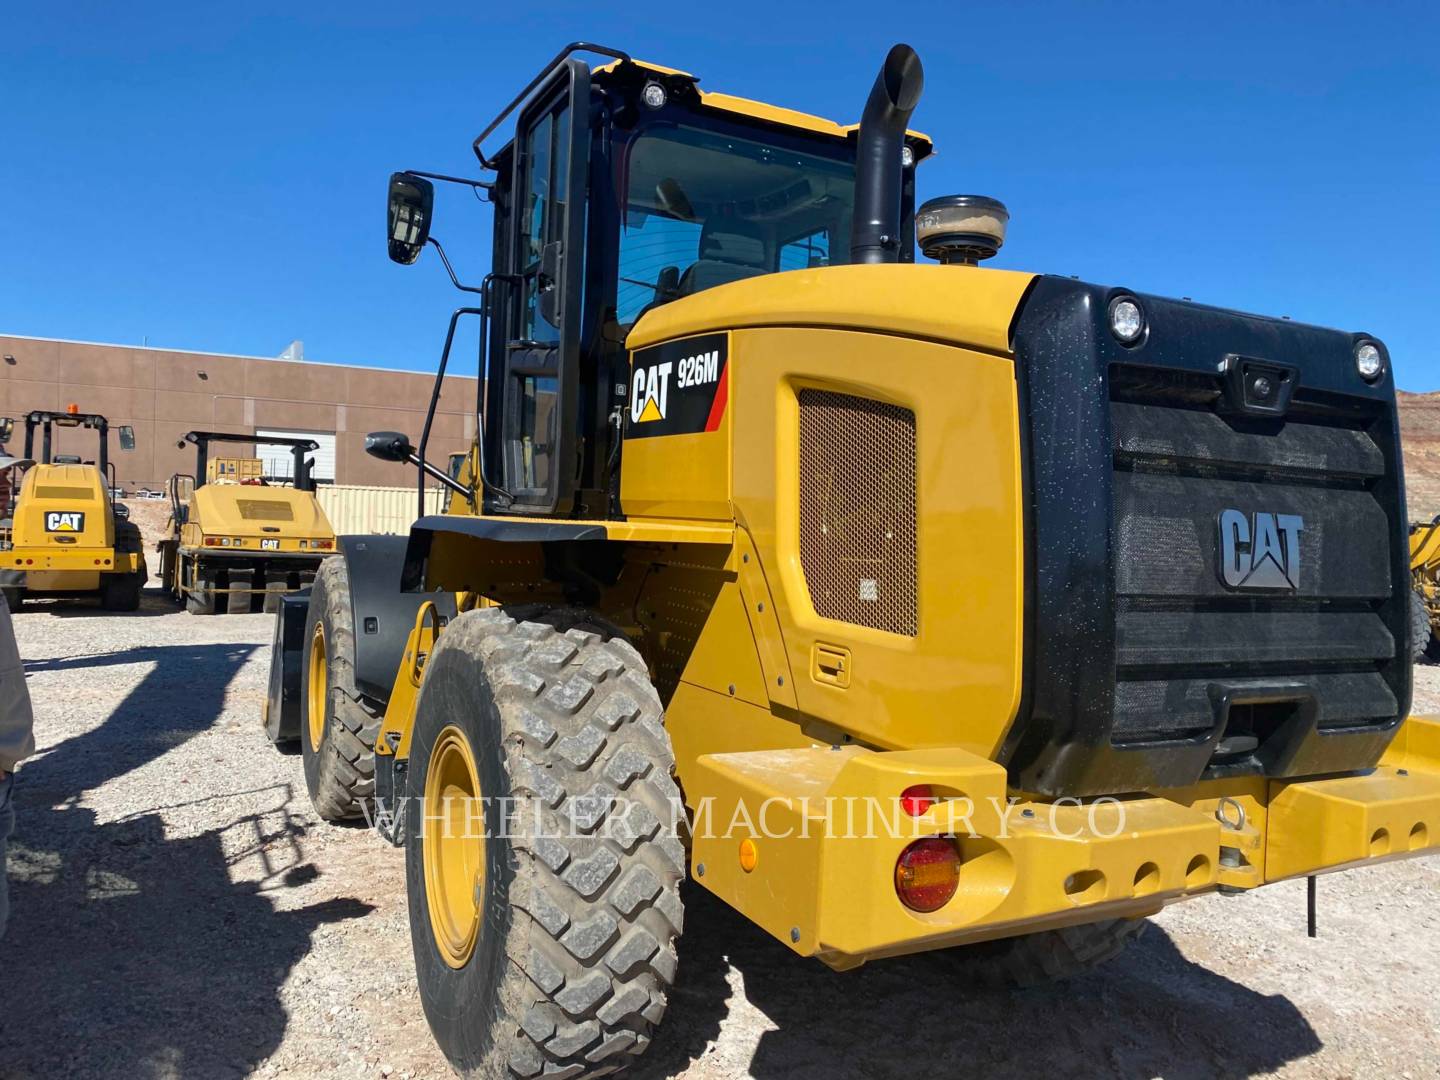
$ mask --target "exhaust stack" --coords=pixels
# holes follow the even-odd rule
[[[868,98],[859,124],[855,186],[855,204],[851,240],[851,263],[882,263],[898,261],[901,230],[902,153],[904,134],[923,89],[923,69],[917,53],[908,45],[898,44],[890,49]]]

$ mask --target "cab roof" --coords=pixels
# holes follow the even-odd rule
[[[679,79],[690,83],[704,106],[778,126],[801,130],[847,140],[858,128],[859,124],[842,125],[831,120],[794,110],[725,93],[699,89],[699,78],[690,73],[639,59],[632,58],[627,60],[615,60],[593,68],[593,74],[601,76],[618,71],[627,65],[660,76],[666,80]],[[933,153],[933,141],[925,134],[911,130],[906,133],[917,161]]]

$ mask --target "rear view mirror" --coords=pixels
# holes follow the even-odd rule
[[[430,181],[406,172],[393,173],[390,179],[387,204],[387,233],[389,258],[400,265],[411,265],[416,261],[429,237],[430,223],[433,208],[434,188]]]
[[[0,418],[0,443],[8,442],[12,438],[14,431],[14,420],[10,417]]]
[[[406,435],[391,431],[381,431],[367,434],[364,448],[366,453],[381,460],[402,463],[407,463],[415,452]]]
[[[133,451],[135,447],[135,439],[133,427],[129,425],[122,425],[117,430],[119,446],[122,451]]]

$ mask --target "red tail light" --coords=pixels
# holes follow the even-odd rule
[[[902,902],[911,909],[920,912],[933,912],[945,905],[953,896],[957,888],[960,863],[959,853],[953,841],[937,837],[919,839],[907,846],[897,861],[895,872],[896,891]]]
[[[936,802],[932,788],[928,785],[915,785],[905,789],[900,796],[902,808],[906,814],[912,817],[918,817],[928,812]]]
[[[212,537],[206,537],[204,541],[205,546],[218,546],[218,538]]]

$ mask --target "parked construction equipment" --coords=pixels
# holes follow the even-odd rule
[[[1051,276],[979,267],[1003,242],[1008,213],[995,199],[951,195],[915,208],[915,176],[932,143],[906,128],[923,80],[912,49],[891,49],[856,128],[701,88],[693,75],[582,43],[561,51],[473,142],[484,179],[397,172],[388,189],[388,254],[405,265],[434,245],[455,284],[479,296],[452,316],[437,370],[436,399],[461,318],[481,326],[480,431],[456,475],[426,457],[435,399],[418,440],[379,431],[366,449],[454,492],[446,514],[420,515],[407,538],[345,537],[306,597],[286,598],[277,624],[266,726],[275,740],[299,739],[313,805],[330,820],[364,813],[404,852],[419,995],[439,1046],[472,1076],[600,1075],[624,1067],[649,1044],[675,974],[687,873],[795,953],[843,969],[880,957],[959,946],[954,961],[1022,982],[1071,974],[1113,955],[1169,902],[1428,851],[1440,841],[1440,722],[1409,717],[1411,667],[1402,470],[1390,358],[1379,339]],[[466,184],[495,207],[493,269],[477,286],[458,281],[431,230],[434,180]],[[891,824],[844,827],[834,815],[859,804]],[[514,114],[514,138],[496,151],[487,140]]]
[[[335,552],[335,534],[317,500],[307,455],[319,448],[315,440],[265,435],[264,443],[290,448],[295,463],[290,478],[266,478],[262,460],[253,456],[212,456],[212,443],[254,445],[256,434],[190,431],[179,445],[194,444],[197,456],[194,474],[176,474],[170,481],[171,516],[168,536],[158,543],[165,589],[194,614],[242,613],[277,610],[280,597],[309,586],[322,560]]]
[[[65,412],[33,411],[25,416],[24,460],[12,468],[23,475],[13,501],[8,549],[0,551],[0,585],[13,612],[20,609],[26,597],[98,597],[102,609],[113,611],[135,611],[148,576],[139,529],[129,521],[127,508],[110,497],[116,481],[109,457],[109,423],[103,415],[82,412],[72,403]],[[95,431],[99,455],[90,461],[74,453],[60,453],[56,444],[60,431]],[[121,450],[134,449],[133,430],[127,425],[117,429]],[[4,418],[5,431],[13,430],[14,419]],[[34,440],[37,432],[41,435],[38,457]]]
[[[1412,653],[1415,658],[1440,653],[1440,643],[1434,628],[1440,620],[1440,514],[1429,522],[1417,522],[1410,525],[1409,540],[1412,593],[1410,602],[1412,615]]]

